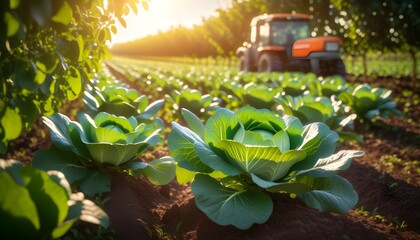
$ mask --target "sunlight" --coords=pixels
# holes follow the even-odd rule
[[[203,17],[207,17],[214,13],[215,10],[219,8],[226,8],[229,4],[230,0],[211,0],[203,2],[204,1],[188,0],[152,0],[149,5],[149,11],[145,11],[141,6],[137,6],[139,10],[136,16],[132,11],[125,19],[127,23],[127,28],[125,28],[118,23],[117,26],[117,34],[112,36],[112,44],[131,41],[146,36],[155,34],[159,31],[164,31],[169,29],[172,27],[180,25],[188,27],[191,27],[196,24],[200,24]]]

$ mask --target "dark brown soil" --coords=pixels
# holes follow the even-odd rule
[[[298,199],[292,199],[287,195],[277,194],[272,196],[274,204],[273,214],[265,224],[255,225],[247,230],[240,230],[230,226],[220,226],[212,222],[196,207],[190,187],[186,185],[180,185],[175,181],[165,186],[155,186],[143,177],[133,178],[122,173],[112,174],[112,191],[104,196],[110,199],[104,206],[110,217],[111,227],[119,239],[268,239],[420,239],[420,162],[419,137],[420,131],[418,120],[420,115],[418,106],[405,106],[405,104],[418,96],[417,88],[410,88],[415,92],[414,96],[402,97],[403,89],[414,86],[405,84],[409,80],[397,79],[375,79],[377,85],[395,90],[394,95],[399,101],[399,106],[407,107],[406,113],[409,117],[395,117],[388,121],[380,121],[369,128],[363,125],[357,126],[356,131],[364,137],[364,143],[346,143],[339,149],[358,149],[366,152],[366,156],[356,159],[348,170],[339,174],[351,182],[359,196],[359,202],[355,208],[346,214],[322,213],[308,207]],[[10,146],[9,154],[2,158],[19,159],[27,164],[37,150],[47,148],[49,144],[48,132],[39,120],[33,129],[25,133]],[[142,157],[145,162],[168,154],[165,145]],[[81,106],[69,107],[66,112]],[[410,122],[407,118],[417,120]],[[359,79],[348,79],[353,82]]]

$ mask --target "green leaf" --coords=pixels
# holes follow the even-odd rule
[[[277,193],[282,192],[292,193],[297,194],[314,190],[308,186],[304,184],[299,183],[293,180],[286,182],[277,182],[267,181],[261,178],[254,174],[251,174],[251,177],[254,183],[255,183],[259,186],[266,189],[271,192]]]
[[[69,86],[69,88],[67,91],[67,96],[70,101],[77,99],[80,92],[81,92],[82,88],[82,80],[81,75],[79,70],[73,67],[71,67],[70,70],[70,75],[66,78]]]
[[[81,35],[77,35],[77,46],[79,51],[78,54],[79,52],[78,58],[78,62],[81,62],[85,61],[84,54],[84,45],[85,43],[82,36]],[[105,30],[108,30],[109,31],[106,27]]]
[[[10,0],[10,9],[16,9],[20,4],[20,0]]]
[[[204,126],[200,119],[193,113],[188,110],[183,108],[182,110],[181,108],[181,112],[183,116],[183,117],[191,130],[197,134],[201,139],[204,139]]]
[[[67,202],[68,198],[66,189],[62,186],[54,181],[46,172],[31,167],[22,168],[22,174],[25,186],[28,190],[32,200],[33,200],[37,207],[38,212],[41,225],[41,231],[44,235],[50,233],[57,225],[65,220],[69,208]]]
[[[249,173],[253,173],[258,176],[267,180],[273,181],[280,179],[286,175],[291,167],[296,163],[306,158],[305,152],[296,150],[287,151],[282,154],[278,147],[252,146],[246,146],[238,142],[230,140],[223,140],[215,144],[215,147],[223,150],[231,163],[239,167],[244,171]]]
[[[337,133],[329,129],[329,127],[323,123],[310,123],[304,127],[303,136],[303,141],[297,149],[306,152],[307,158],[303,161],[297,164],[293,169],[296,170],[304,170],[313,167],[318,159],[321,158],[327,157],[333,154],[337,145],[337,142],[339,138]]]
[[[71,152],[66,151],[62,151],[56,148],[52,147],[53,148],[38,151],[35,155],[32,160],[32,165],[37,168],[44,170],[44,171],[55,170],[62,172],[66,177],[67,181],[71,184],[78,180],[80,180],[85,177],[88,173],[87,168],[82,165],[79,161],[78,156]]]
[[[3,116],[0,122],[2,126],[5,131],[3,140],[7,141],[12,140],[13,140],[19,137],[22,130],[22,120],[19,114],[14,110],[8,107],[7,107]]]
[[[278,131],[273,137],[273,139],[272,139],[275,145],[276,146],[277,146],[282,153],[287,151],[290,150],[290,140],[288,135],[286,131]]]
[[[305,116],[306,119],[311,122],[324,122],[324,117],[320,109],[322,109],[324,105],[322,103],[318,102],[314,102],[311,104],[315,105],[316,104],[319,106],[311,106],[305,105],[300,107],[298,111]]]
[[[178,183],[181,184],[187,184],[193,181],[194,178],[197,173],[197,172],[190,171],[184,168],[176,166],[176,178]]]
[[[48,117],[42,117],[44,123],[49,129],[50,134],[52,143],[57,147],[63,150],[69,150],[73,149],[74,146],[71,140],[71,138],[69,130],[69,124],[71,121],[68,117],[62,114],[58,113]]]
[[[38,61],[35,64],[37,69],[34,80],[36,83],[40,85],[43,84],[46,79],[46,72],[47,70],[45,64]]]
[[[78,218],[74,218],[70,220],[68,220],[60,224],[55,228],[53,229],[52,234],[51,233],[53,239],[56,239],[61,237],[68,232],[68,231],[73,225],[74,224],[80,219]]]
[[[0,237],[3,239],[30,239],[36,237],[41,226],[36,205],[32,200],[28,190],[23,186],[17,184],[7,172],[0,171],[0,223]]]
[[[83,193],[90,197],[94,197],[95,195],[111,191],[111,183],[106,173],[99,171],[97,171],[91,170],[87,176],[83,179],[81,180],[80,185],[80,189],[81,189]]]
[[[52,21],[59,22],[57,23],[61,23],[64,25],[68,25],[71,21],[73,17],[72,9],[67,1],[64,1],[61,7],[57,13],[57,14],[52,17]]]
[[[7,172],[13,179],[18,184],[23,186],[24,185],[23,180],[21,175],[21,171],[22,165],[21,163],[15,160],[6,160],[0,159],[0,171],[3,170]]]
[[[149,119],[155,116],[162,107],[164,103],[164,100],[158,100],[152,103],[140,114],[139,118],[142,119]]]
[[[225,160],[221,158],[206,145],[205,143],[201,142],[197,142],[194,144],[194,148],[195,152],[199,157],[202,162],[213,169],[217,171],[221,171],[225,174],[232,176],[238,175],[242,173],[241,169],[233,165]]]
[[[195,201],[198,208],[202,211],[213,221],[220,225],[225,226],[230,224],[240,229],[248,229],[255,223],[261,224],[267,221],[271,214],[273,209],[273,204],[271,198],[264,192],[248,190],[249,189],[238,190],[227,188],[223,186],[216,180],[206,175],[198,174],[192,184],[192,190],[195,196]]]
[[[84,142],[90,154],[92,159],[97,163],[104,164],[106,163],[115,166],[119,165],[134,159],[150,145],[146,142],[140,142],[131,144],[109,143],[94,143]]]
[[[103,112],[101,112],[96,115],[94,119],[95,125],[95,127],[105,127],[109,125],[114,125],[118,127],[125,133],[131,132],[137,127],[137,122],[136,121],[132,124],[126,117],[118,116]],[[85,117],[89,118],[89,115]],[[136,126],[132,126],[135,125],[136,125]]]
[[[302,139],[302,135],[304,128],[304,127],[298,118],[291,116],[287,115],[283,117],[283,121],[285,122],[286,128],[284,129],[288,134],[288,135],[290,142],[290,149],[295,149],[302,143],[303,137]]]
[[[19,21],[13,14],[9,12],[5,12],[4,15],[4,20],[6,24],[6,29],[7,27],[6,33],[7,37],[11,37],[15,35],[18,31],[20,26],[20,22]]]
[[[301,177],[297,177],[296,181],[311,187],[314,191],[297,194],[307,206],[317,209],[324,212],[324,211],[341,213],[345,213],[356,205],[358,201],[358,195],[354,190],[352,185],[346,180],[338,176],[334,176],[329,178],[316,178],[305,176]]]
[[[92,129],[94,130],[91,136],[93,142],[104,143],[129,143],[127,138],[127,134],[121,133],[113,129],[98,127],[100,128],[96,128]]]
[[[143,169],[140,170],[140,172],[144,173],[151,182],[156,185],[163,185],[167,184],[172,181],[175,177],[176,164],[172,158],[168,157],[165,157],[149,162],[147,167]]]
[[[286,127],[285,123],[283,119],[276,116],[270,111],[266,109],[257,109],[250,107],[243,107],[234,114],[237,121],[241,122],[246,130],[252,131],[253,130],[264,130],[275,133],[285,128]]]
[[[175,160],[178,164],[178,166],[185,168],[191,171],[209,173],[213,171],[213,169],[203,163],[197,155],[194,148],[194,144],[197,142],[203,142],[199,136],[187,128],[184,127],[174,122],[172,124],[172,130],[168,137],[168,147],[171,155]]]
[[[236,124],[232,126],[232,122],[231,120],[233,116],[233,112],[229,110],[225,109],[218,109],[214,116],[210,117],[206,123],[204,131],[204,138],[206,143],[213,143],[221,140],[228,139],[228,136],[232,138],[235,133],[234,128]]]
[[[333,155],[326,158],[319,159],[313,167],[309,169],[296,172],[292,177],[300,176],[323,177],[330,177],[336,174],[336,171],[340,171],[345,170],[349,167],[353,157],[358,157],[363,156],[365,152],[347,150],[343,150]]]
[[[62,172],[55,170],[50,170],[46,172],[49,175],[50,179],[65,189],[67,194],[67,197],[71,197],[70,196],[72,192],[71,187],[65,176]]]

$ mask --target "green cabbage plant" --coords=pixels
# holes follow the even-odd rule
[[[380,117],[384,118],[388,118],[392,115],[401,115],[401,112],[397,108],[397,103],[391,100],[391,95],[392,91],[387,89],[381,88],[373,88],[365,83],[364,85],[360,85],[354,88],[350,88],[345,92],[340,93],[338,97],[341,101],[352,109],[356,113],[359,120],[368,119],[366,120],[372,121]]]
[[[351,139],[361,141],[361,136],[353,132],[353,121],[356,117],[356,114],[351,114],[346,112],[341,101],[337,101],[334,97],[329,98],[323,97],[315,97],[308,94],[296,97],[288,96],[284,96],[280,98],[276,98],[276,100],[279,104],[276,109],[282,113],[281,115],[289,115],[297,117],[304,124],[319,122],[325,123],[328,127],[338,133],[341,139]]]
[[[63,174],[57,171],[50,171],[46,172],[30,166],[23,167],[19,162],[12,160],[4,160],[0,159],[0,219],[1,223],[0,228],[0,239],[55,239],[63,236],[78,220],[100,225],[106,228],[109,222],[106,213],[94,203],[88,199],[84,199],[84,195],[80,192],[74,193],[71,191],[70,186]]]
[[[329,97],[334,96],[332,95],[337,95],[343,91],[345,90],[346,81],[344,77],[342,76],[336,75],[334,76],[328,76],[323,79],[320,81],[321,91],[322,96]]]
[[[208,117],[210,112],[218,108],[218,100],[213,98],[210,94],[202,94],[199,90],[193,89],[185,88],[180,91],[176,90],[172,91],[169,95],[166,95],[167,102],[172,106],[174,115],[176,116],[180,115],[180,109],[185,108],[189,109],[196,115],[206,118]]]
[[[243,86],[241,85],[231,85],[235,86],[234,91],[235,94],[238,98],[240,102],[243,106],[247,105],[255,108],[259,108],[271,109],[275,104],[275,97],[281,92],[281,88],[275,89],[266,86],[262,84],[256,84],[252,82]]]
[[[83,101],[87,107],[87,113],[93,117],[100,112],[105,112],[119,116],[129,117],[131,116],[135,116],[137,120],[144,122],[150,122],[148,123],[156,122],[156,125],[163,127],[163,123],[158,117],[154,117],[164,104],[164,100],[158,100],[150,104],[146,96],[141,94],[134,89],[127,88],[120,86],[109,86],[102,89],[95,87],[90,87],[90,91],[84,91]]]
[[[63,172],[71,184],[77,183],[83,192],[90,196],[110,190],[110,181],[107,175],[107,171],[127,171],[134,175],[144,173],[154,184],[166,184],[174,178],[175,172],[175,162],[170,158],[166,157],[147,163],[136,161],[141,153],[158,143],[160,138],[159,133],[160,129],[156,129],[152,126],[144,123],[139,124],[134,116],[127,118],[102,112],[92,118],[86,114],[79,115],[80,122],[72,121],[64,115],[58,113],[50,117],[44,117],[43,121],[48,127],[51,134],[52,148],[38,152],[33,159],[33,165],[45,170],[59,170]]]
[[[334,153],[338,139],[338,135],[323,123],[312,123],[304,126],[298,119],[292,116],[278,117],[268,110],[257,110],[251,107],[246,107],[235,112],[222,108],[216,111],[215,115],[209,118],[205,125],[193,114],[187,110],[183,110],[184,118],[190,129],[172,122],[172,131],[168,137],[168,144],[171,155],[181,168],[188,170],[192,179],[192,189],[197,207],[207,215],[213,221],[221,225],[232,225],[241,229],[246,229],[255,223],[264,223],[270,217],[273,207],[272,199],[268,193],[287,193],[298,197],[308,206],[323,211],[343,213],[354,207],[358,200],[358,196],[349,182],[337,175],[337,171],[347,169],[353,157],[362,156],[364,152],[345,150]]]

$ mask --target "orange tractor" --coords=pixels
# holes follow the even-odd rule
[[[318,75],[326,76],[329,75],[345,75],[345,67],[340,55],[340,49],[342,44],[342,40],[336,37],[310,37],[310,31],[308,21],[310,15],[302,14],[265,14],[253,18],[251,24],[251,30],[250,43],[245,42],[243,46],[237,49],[236,53],[240,58],[240,71],[279,72],[288,71],[313,72]]]

